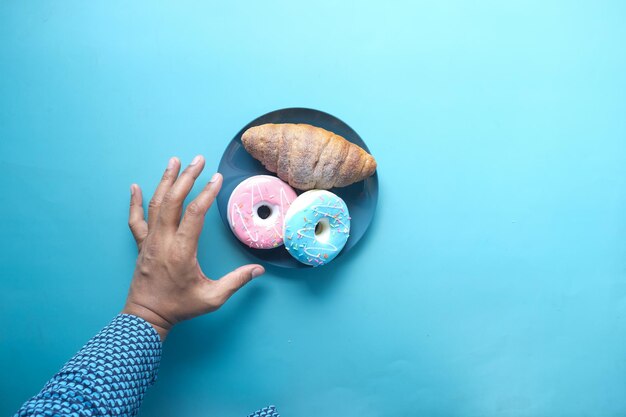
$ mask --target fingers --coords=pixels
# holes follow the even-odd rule
[[[182,211],[182,206],[185,199],[189,193],[195,181],[204,168],[205,160],[200,154],[193,159],[191,163],[178,178],[165,195],[159,211],[158,223],[161,225],[172,228],[177,228],[179,224]]]
[[[215,281],[212,289],[210,290],[217,292],[220,305],[227,301],[233,294],[253,279],[263,274],[265,270],[261,265],[255,264],[251,264],[240,267],[227,274],[217,281]]]
[[[156,190],[149,204],[148,213],[148,225],[149,229],[153,229],[156,224],[161,207],[165,196],[172,186],[177,178],[180,167],[180,161],[175,156],[169,159],[168,165]]]
[[[188,246],[197,247],[198,240],[202,230],[206,214],[214,201],[221,187],[223,178],[220,173],[215,173],[203,190],[187,207],[179,228],[178,232],[185,241]]]
[[[129,222],[128,220],[129,227],[136,241],[138,246],[140,246],[142,242],[148,234],[148,225],[144,218],[144,214],[141,188],[136,184],[131,184],[131,192],[129,216]]]

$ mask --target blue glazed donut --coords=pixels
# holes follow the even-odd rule
[[[285,247],[294,258],[303,263],[314,267],[324,265],[334,259],[344,247],[349,236],[350,228],[350,218],[348,209],[344,201],[336,195],[328,191],[322,190],[312,190],[299,195],[291,205],[286,214],[283,234]]]

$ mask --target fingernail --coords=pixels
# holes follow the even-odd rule
[[[133,183],[130,187],[131,196],[133,196],[135,192],[135,186]]]
[[[219,177],[218,173],[215,173],[210,180],[209,183],[213,183],[217,181]]]
[[[167,169],[170,170],[174,169],[175,165],[176,165],[177,159],[174,157],[173,157],[169,159]]]
[[[264,272],[265,271],[261,268],[257,267],[258,268],[254,268],[251,274],[253,279],[263,274]]]
[[[192,161],[190,165],[192,166],[198,164],[200,161],[202,157],[199,155],[195,157]]]

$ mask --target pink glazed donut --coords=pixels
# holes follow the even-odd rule
[[[230,226],[233,233],[239,240],[251,248],[270,249],[283,245],[283,231],[284,217],[291,204],[297,196],[294,190],[279,178],[267,175],[257,175],[243,181],[233,190],[228,203],[228,217]]]

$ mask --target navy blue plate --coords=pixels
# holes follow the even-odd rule
[[[242,181],[252,176],[259,175],[277,175],[265,169],[262,164],[251,156],[244,148],[241,142],[241,136],[250,127],[268,123],[304,123],[323,128],[340,135],[369,152],[368,147],[356,132],[341,120],[327,113],[307,108],[288,108],[271,112],[259,117],[246,125],[237,133],[226,148],[219,165],[219,171],[223,176],[223,186],[217,198],[218,208],[224,224],[230,231],[227,213],[227,206],[230,195],[236,186]],[[350,236],[344,248],[337,257],[346,256],[364,235],[373,219],[378,199],[378,180],[376,172],[373,176],[347,187],[335,188],[329,190],[342,198],[348,206],[351,218],[351,227]],[[250,248],[242,243],[233,235],[233,238],[241,248],[262,263],[287,268],[312,268],[297,261],[281,246],[277,248],[264,250]]]

